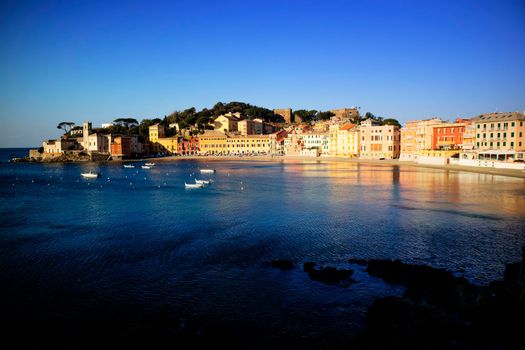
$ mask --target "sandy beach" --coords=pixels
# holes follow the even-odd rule
[[[408,161],[402,161],[395,159],[376,160],[366,159],[358,159],[334,157],[317,157],[285,156],[265,156],[245,156],[241,157],[237,156],[173,156],[158,158],[149,158],[141,161],[170,162],[188,160],[215,161],[243,161],[250,162],[254,161],[259,162],[292,162],[315,163],[328,163],[332,162],[353,163],[369,164],[381,166],[390,165],[439,169],[447,171],[460,172],[470,172],[484,174],[503,176],[507,176],[525,179],[525,172],[520,170],[490,168],[486,167],[475,167],[459,165],[440,165],[420,164]]]

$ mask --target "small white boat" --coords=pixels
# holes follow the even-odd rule
[[[151,169],[151,166],[146,165],[142,165],[142,168],[145,169]]]
[[[85,178],[97,178],[101,175],[99,173],[90,171],[91,172],[85,173],[81,173],[81,176]]]
[[[200,173],[215,173],[215,169],[200,169]]]
[[[202,188],[204,185],[200,183],[191,184],[185,183],[185,188]]]
[[[198,184],[209,185],[211,181],[212,180],[199,180],[195,179],[196,184]]]
[[[131,164],[126,164],[125,163],[124,168],[135,168],[135,166]]]
[[[154,163],[145,163],[146,166],[150,166],[151,167],[157,165]]]

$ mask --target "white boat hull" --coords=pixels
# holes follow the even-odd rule
[[[197,183],[195,184],[191,184],[185,183],[185,188],[201,188],[205,185]]]
[[[85,178],[98,178],[99,176],[99,174],[95,173],[82,173],[81,176]]]

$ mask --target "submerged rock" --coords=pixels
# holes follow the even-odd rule
[[[272,266],[284,270],[290,270],[292,269],[294,265],[292,261],[291,260],[281,259],[277,259],[272,261]]]
[[[315,263],[311,262],[308,262],[303,264],[303,270],[308,273],[309,277],[312,279],[328,285],[335,285],[343,287],[348,287],[352,283],[356,281],[351,278],[354,271],[349,269],[337,269],[334,267],[321,267],[318,269],[315,268]]]

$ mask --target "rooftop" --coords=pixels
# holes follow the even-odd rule
[[[517,112],[497,112],[495,113],[491,113],[483,114],[479,116],[472,119],[475,122],[479,122],[500,121],[523,120],[525,120],[525,115],[521,113]]]

